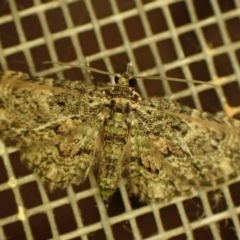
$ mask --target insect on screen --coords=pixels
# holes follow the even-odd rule
[[[238,173],[232,179],[220,178],[222,173],[239,172],[239,143],[240,93],[240,0],[55,0],[35,0],[19,1],[9,0],[0,2],[0,63],[1,67],[0,88],[0,150],[0,239],[123,239],[146,239],[150,240],[167,239],[240,239],[239,215],[240,211],[240,187]],[[65,162],[74,154],[82,158],[72,168]],[[60,152],[66,161],[50,168]],[[91,67],[111,73],[121,73],[106,75],[91,71]],[[68,184],[75,178],[83,180],[86,175],[86,180],[77,185]],[[182,82],[166,80],[165,77],[187,79]],[[209,178],[213,186],[197,188],[198,184],[209,183]],[[27,165],[38,174],[34,174],[20,160],[20,155]],[[196,142],[190,150],[187,144],[190,140]],[[21,155],[17,148],[7,147],[13,143],[20,147]],[[63,177],[64,171],[72,173],[73,177]],[[60,167],[63,175],[53,175]],[[199,110],[216,115],[200,114]],[[194,155],[203,155],[200,162]],[[146,78],[136,78],[136,86],[134,76],[146,76]],[[201,80],[203,84],[195,83],[193,79]],[[61,138],[65,133],[73,138]],[[122,170],[125,178],[118,178]],[[208,154],[199,153],[203,148]],[[76,68],[70,65],[90,67]],[[153,78],[149,76],[162,76],[162,78]],[[99,127],[95,128],[95,122],[99,122]],[[92,163],[96,167],[89,171]],[[225,116],[236,119],[229,121]],[[74,147],[79,144],[78,153]],[[69,185],[63,189],[55,188],[64,186]],[[185,163],[180,159],[189,159]],[[189,196],[183,192],[192,192]],[[188,107],[181,107],[176,102]],[[133,194],[128,194],[128,187]],[[67,64],[53,64],[59,62]]]

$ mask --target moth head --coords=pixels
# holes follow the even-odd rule
[[[116,75],[114,78],[115,85],[116,84],[124,86],[128,86],[132,88],[136,86],[137,80],[134,78],[126,78],[125,76],[121,75]]]
[[[114,76],[114,80],[115,84],[119,85],[120,86],[127,86],[132,88],[136,86],[137,81],[136,78],[133,77],[133,66],[131,62],[129,63],[128,64],[126,70],[123,74],[118,74]]]

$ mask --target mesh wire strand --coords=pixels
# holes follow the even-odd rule
[[[84,54],[88,53],[88,60],[92,66],[111,72],[123,72],[128,60],[132,60],[136,72],[148,75],[157,74],[164,76],[168,73],[187,79],[199,78],[192,63],[205,62],[209,75],[202,80],[211,80],[215,84],[223,88],[214,88],[209,85],[195,85],[191,82],[180,85],[164,81],[139,81],[138,88],[144,98],[153,95],[171,97],[195,108],[207,110],[209,105],[214,107],[213,111],[223,110],[231,117],[240,112],[239,92],[240,74],[239,62],[240,56],[240,34],[229,30],[228,25],[233,21],[236,27],[240,12],[240,2],[236,0],[228,1],[208,1],[203,3],[206,12],[209,7],[209,16],[202,15],[197,0],[175,1],[167,0],[143,1],[139,0],[123,1],[112,0],[99,2],[87,0],[83,1],[70,0],[60,1],[26,1],[25,5],[16,4],[16,1],[10,0],[0,3],[0,62],[2,69],[19,70],[42,76],[51,75],[61,78],[73,78],[90,80],[84,71],[81,78],[79,70],[66,70],[61,66],[41,66],[42,61],[62,61],[80,64],[85,62]],[[215,188],[197,191],[193,200],[182,197],[176,198],[167,204],[142,205],[128,196],[123,178],[119,183],[119,189],[109,204],[109,209],[106,208],[99,194],[94,174],[90,173],[89,180],[80,187],[70,187],[65,191],[54,193],[47,193],[38,178],[20,165],[16,149],[6,149],[0,146],[0,150],[3,154],[0,169],[1,174],[0,181],[0,239],[71,239],[119,239],[123,236],[127,239],[186,239],[198,239],[204,235],[212,239],[240,239],[240,229],[239,222],[240,204],[236,197],[239,190],[239,177],[218,187],[219,191],[214,192]],[[209,43],[203,30],[216,25],[222,44]],[[156,11],[164,17],[168,29],[154,30],[153,24],[164,24],[149,16]],[[219,56],[223,56],[221,64],[230,64],[232,70],[221,73],[216,63]],[[159,43],[165,43],[170,40],[165,55],[159,51]],[[187,20],[176,22],[176,11],[183,15],[187,12]],[[82,33],[89,34],[89,42],[81,43],[81,39],[85,38]],[[226,208],[214,211],[213,204],[220,208],[222,200]],[[97,81],[110,81],[105,77],[97,76]],[[180,220],[176,225],[170,225],[175,218]],[[187,41],[187,48],[181,40],[183,35]],[[190,48],[195,48],[195,52],[188,52]],[[129,33],[128,24],[133,27]],[[87,221],[87,215],[94,217]],[[165,219],[165,211],[170,219]],[[122,41],[116,38],[118,33]],[[32,191],[38,193],[34,197]],[[170,50],[173,45],[174,53]],[[189,38],[193,32],[193,39]]]

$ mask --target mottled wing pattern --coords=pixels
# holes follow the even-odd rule
[[[0,138],[8,145],[19,147],[22,160],[41,177],[50,190],[67,187],[70,183],[79,183],[83,181],[92,167],[96,167],[98,171],[97,179],[101,195],[104,199],[108,199],[116,190],[119,177],[123,174],[127,179],[128,187],[132,193],[138,196],[141,201],[149,202],[154,201],[167,201],[176,195],[187,194],[201,186],[208,186],[215,185],[237,175],[240,169],[240,121],[191,109],[169,100],[158,98],[143,100],[134,90],[136,80],[133,76],[133,69],[130,63],[125,73],[115,75],[115,85],[111,87],[107,86],[102,90],[83,84],[78,81],[62,80],[56,80],[48,78],[35,78],[22,73],[8,71],[0,75]]]
[[[22,161],[26,163],[29,168],[34,170],[34,172],[38,174],[50,190],[54,190],[56,188],[65,188],[73,183],[78,184],[85,180],[90,169],[92,167],[96,164],[95,159],[99,149],[99,123],[93,123],[93,125],[80,125],[64,134],[61,134],[52,138],[51,140],[36,142],[32,145],[26,148],[22,148],[20,149]]]
[[[130,191],[137,196],[143,201],[167,201],[175,195],[181,195],[189,193],[200,186],[208,186],[215,185],[235,176],[240,171],[240,125],[239,121],[191,109],[169,100],[157,98],[147,100],[143,100],[134,111],[134,119],[131,142],[132,146],[132,153],[131,160],[125,170],[125,174]]]
[[[18,72],[6,71],[0,78],[0,134],[1,138],[7,145],[20,147],[21,158],[34,172],[38,173],[43,180],[51,190],[57,187],[65,187],[74,182],[78,183],[84,180],[91,166],[95,164],[96,154],[100,151],[99,144],[99,133],[101,130],[103,118],[101,118],[102,106],[102,95],[101,91],[97,91],[93,86],[90,87],[77,81],[72,81],[56,80],[48,78],[35,78],[26,74]]]

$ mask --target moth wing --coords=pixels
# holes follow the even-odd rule
[[[37,141],[42,139],[37,139],[40,132],[48,132],[48,129],[52,129],[69,120],[70,121],[75,119],[79,124],[83,124],[88,121],[93,116],[97,116],[103,107],[103,98],[100,91],[97,91],[94,87],[85,85],[78,81],[62,80],[56,80],[49,78],[34,78],[27,74],[8,71],[0,75],[0,135],[2,140],[8,145],[12,145],[20,147],[28,145],[30,141]],[[36,139],[26,139],[30,136],[29,132],[33,132],[32,136]]]
[[[60,134],[51,139],[35,143],[29,147],[20,149],[21,159],[27,166],[40,176],[40,177],[46,185],[48,189],[53,190],[56,188],[64,188],[73,183],[78,184],[84,181],[87,176],[90,169],[96,165],[95,157],[97,150],[96,143],[99,138],[99,125],[93,125],[82,125],[75,128],[69,132]]]
[[[148,201],[160,201],[167,200],[177,194],[183,194],[188,192],[192,189],[201,186],[215,185],[237,175],[240,168],[240,148],[239,150],[240,138],[239,129],[240,125],[238,121],[226,118],[222,116],[216,116],[196,110],[189,109],[171,101],[163,99],[152,99],[143,101],[140,107],[135,110],[135,122],[132,131],[132,154],[130,164],[126,167],[129,186],[132,192],[140,196],[140,199]]]

